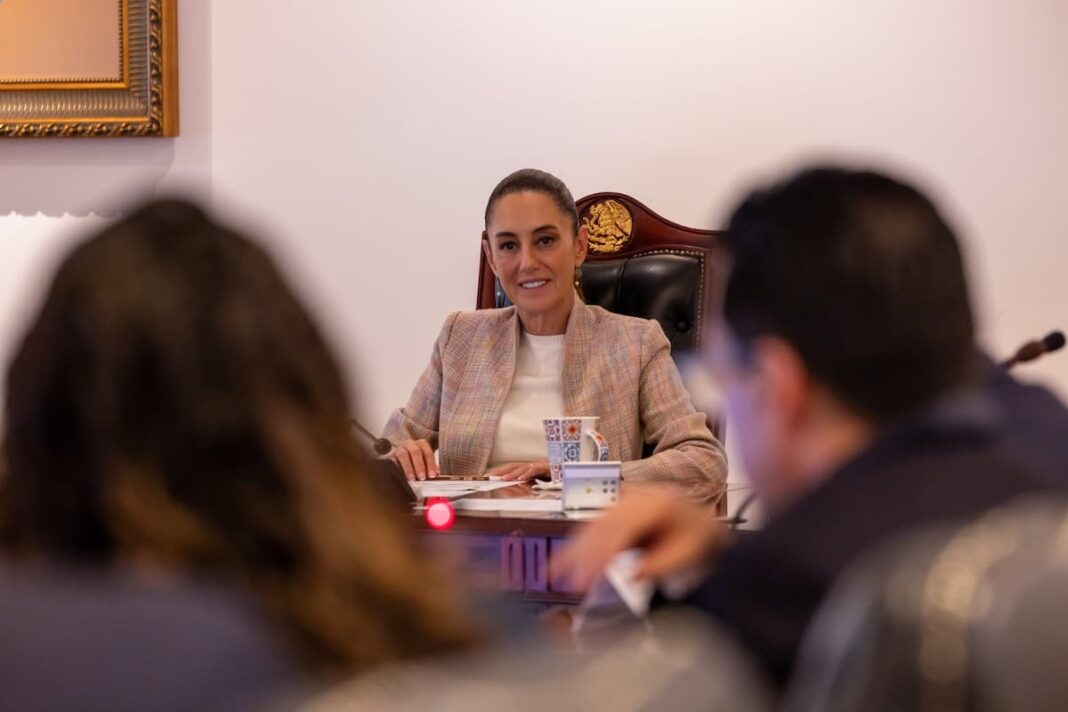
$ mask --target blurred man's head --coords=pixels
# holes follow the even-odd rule
[[[728,419],[739,436],[743,465],[773,508],[783,505],[845,457],[859,449],[875,430],[923,407],[967,380],[973,357],[973,321],[959,247],[953,233],[930,200],[910,186],[878,173],[819,168],[806,170],[776,185],[751,193],[731,215],[726,241],[732,264],[712,356],[726,392]]]

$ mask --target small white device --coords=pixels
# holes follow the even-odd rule
[[[562,500],[564,510],[589,509],[600,509],[612,506],[617,502],[620,490],[621,472],[621,461],[605,461],[603,462],[565,462],[562,466]]]

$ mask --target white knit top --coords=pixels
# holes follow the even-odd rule
[[[542,421],[545,417],[558,417],[563,415],[562,372],[563,367],[564,335],[536,336],[522,332],[517,355],[515,375],[501,412],[489,461],[489,467],[515,462],[523,462],[547,459],[547,449]]]

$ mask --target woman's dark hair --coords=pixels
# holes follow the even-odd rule
[[[0,548],[8,559],[46,559],[93,567],[143,563],[187,576],[215,578],[245,589],[316,670],[348,674],[376,663],[464,645],[472,638],[435,569],[414,549],[410,530],[380,500],[368,475],[366,458],[349,433],[350,409],[341,372],[321,334],[262,249],[183,202],[157,202],[140,209],[74,249],[59,268],[42,308],[16,352],[7,376],[0,497]]]
[[[560,210],[570,221],[573,232],[577,233],[579,225],[579,216],[575,201],[571,193],[563,181],[549,173],[535,169],[526,168],[518,170],[504,178],[493,190],[488,200],[485,212],[485,225],[487,229],[495,206],[500,199],[511,194],[525,192],[538,192],[550,197]]]
[[[725,240],[733,262],[724,300],[724,319],[743,347],[762,335],[777,335],[792,344],[814,376],[852,409],[877,421],[886,421],[920,406],[968,379],[974,358],[974,325],[960,249],[955,235],[932,202],[913,187],[879,173],[815,167],[747,197],[732,215]]]

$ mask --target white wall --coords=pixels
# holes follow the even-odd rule
[[[497,180],[516,167],[539,166],[566,179],[576,196],[601,189],[627,191],[670,218],[692,225],[717,227],[730,200],[754,179],[813,156],[868,160],[900,167],[932,189],[954,216],[968,247],[986,341],[997,355],[1068,320],[1060,270],[1068,260],[1068,213],[1063,207],[1068,148],[1067,42],[1068,3],[977,3],[966,0],[880,2],[721,0],[544,0],[534,3],[512,0],[416,0],[271,2],[182,0],[181,18],[183,136],[177,140],[0,143],[0,217],[0,295],[0,346],[7,346],[47,261],[71,231],[95,224],[83,211],[108,212],[116,195],[193,184],[214,197],[216,206],[263,229],[358,376],[361,412],[374,428],[407,397],[447,311],[472,306],[484,199]],[[1060,355],[1027,370],[1068,394],[1068,356]]]
[[[181,32],[180,80],[182,136],[176,139],[0,140],[0,361],[5,363],[37,306],[56,262],[74,241],[117,215],[124,204],[156,192],[180,191],[210,199],[211,177],[211,38],[210,7],[202,0],[182,0],[179,17]]]

